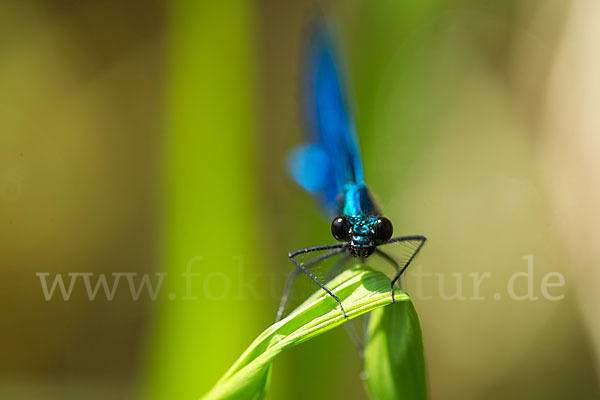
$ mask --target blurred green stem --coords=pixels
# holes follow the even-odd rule
[[[189,399],[198,397],[209,388],[258,329],[256,302],[243,301],[235,288],[242,278],[240,271],[247,276],[258,272],[254,237],[256,209],[254,143],[255,110],[254,65],[253,4],[244,0],[218,2],[177,0],[168,3],[168,47],[167,91],[168,107],[164,159],[162,228],[159,248],[161,259],[158,270],[167,272],[151,341],[149,367],[144,399]],[[262,282],[255,282],[254,291],[263,291]]]

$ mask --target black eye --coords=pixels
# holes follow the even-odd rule
[[[335,239],[339,241],[348,241],[350,238],[350,224],[348,220],[345,216],[337,216],[332,222],[331,227],[331,231]]]
[[[390,220],[384,217],[380,217],[376,222],[374,228],[374,236],[376,244],[381,244],[387,242],[391,237],[393,233],[393,228],[392,224]]]

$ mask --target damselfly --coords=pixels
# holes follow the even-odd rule
[[[283,316],[291,287],[298,274],[304,274],[337,301],[344,315],[345,311],[339,298],[331,292],[313,271],[318,265],[335,256],[342,256],[332,268],[329,277],[333,276],[353,257],[362,262],[371,255],[378,255],[393,268],[390,291],[393,299],[394,288],[402,274],[413,260],[426,241],[425,237],[420,235],[392,237],[393,229],[392,222],[381,214],[364,180],[361,157],[352,116],[342,84],[342,75],[338,65],[331,35],[323,24],[313,26],[306,57],[304,92],[304,103],[308,129],[308,142],[293,151],[289,160],[289,168],[294,179],[305,189],[319,198],[328,214],[333,217],[331,233],[339,243],[306,248],[288,253],[296,268],[289,275],[277,314],[277,321]],[[405,248],[400,260],[380,248],[394,243]],[[306,262],[300,260],[303,256],[318,252],[324,252]]]

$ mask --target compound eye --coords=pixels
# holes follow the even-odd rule
[[[384,217],[377,218],[374,228],[374,236],[376,244],[382,244],[388,241],[391,237],[393,233],[393,226],[390,220]]]
[[[337,216],[332,222],[331,227],[331,231],[335,239],[339,241],[348,241],[350,238],[350,224],[348,220],[345,216]]]

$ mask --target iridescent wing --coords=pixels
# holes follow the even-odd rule
[[[299,147],[292,152],[288,161],[288,166],[294,179],[308,191],[318,196],[330,216],[335,214],[337,196],[343,192],[343,188],[346,183],[362,183],[364,180],[362,164],[354,123],[344,87],[344,81],[338,62],[333,41],[325,25],[319,23],[313,30],[306,54],[305,77],[303,84],[304,110],[307,127],[307,143]]]

